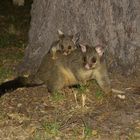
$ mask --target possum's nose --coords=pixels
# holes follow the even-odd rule
[[[92,66],[92,64],[89,64],[90,69]]]
[[[64,52],[64,55],[68,55],[68,53],[66,52]]]
[[[86,63],[85,68],[89,70],[90,69],[90,65],[88,63],[87,65]]]
[[[64,54],[65,55],[67,55],[71,53],[71,50],[67,50],[69,51],[65,51]]]
[[[95,65],[93,64],[88,64],[88,62],[85,66],[85,68],[89,70],[90,69],[96,68],[95,67]]]

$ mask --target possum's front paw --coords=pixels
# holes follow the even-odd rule
[[[53,60],[57,59],[57,58],[54,54],[52,57]]]

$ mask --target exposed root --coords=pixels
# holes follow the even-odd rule
[[[112,92],[121,94],[125,94],[126,92],[121,90],[113,89],[112,88]]]

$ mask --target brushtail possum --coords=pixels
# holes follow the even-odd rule
[[[98,83],[105,93],[106,92],[110,92],[111,90],[110,82],[107,71],[106,66],[104,60],[101,59],[103,54],[103,48],[100,47],[102,46],[95,47],[95,48],[87,46],[82,46],[81,44],[81,48],[78,48],[66,56],[58,52],[57,55],[60,57],[54,61],[52,60],[50,55],[49,54],[45,56],[36,75],[36,76],[46,84],[49,91],[52,92],[62,89],[64,87],[75,85],[92,79],[96,79]]]
[[[103,59],[102,58],[103,52],[103,48],[99,46],[95,47],[96,48],[92,47],[81,45],[80,44],[81,48],[78,48],[70,53],[70,54],[66,56],[64,55],[60,52],[56,52],[58,57],[57,59],[53,60],[51,54],[46,54],[43,59],[41,64],[36,74],[32,75],[27,78],[23,77],[19,77],[11,81],[9,81],[0,85],[0,93],[1,95],[10,90],[14,87],[14,89],[19,88],[17,87],[32,86],[37,85],[46,84],[49,91],[52,92],[56,91],[68,86],[76,85],[80,83],[93,79],[97,80],[98,83],[102,89],[105,93],[111,92],[110,80],[109,79],[105,63]]]
[[[52,59],[56,59],[57,58],[56,54],[58,54],[55,52],[59,51],[63,53],[64,55],[68,55],[69,54],[77,48],[77,47],[76,45],[79,40],[79,36],[81,35],[77,34],[75,36],[71,35],[67,35],[62,32],[63,31],[58,30],[58,34],[59,40],[53,42],[50,48],[50,51],[49,51],[52,55]]]

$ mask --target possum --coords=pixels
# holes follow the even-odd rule
[[[52,59],[56,59],[57,57],[57,53],[55,52],[59,51],[63,53],[61,54],[68,55],[73,51],[76,49],[77,49],[77,45],[76,45],[79,40],[80,35],[78,34],[74,35],[76,36],[72,35],[67,35],[62,32],[63,31],[58,30],[58,34],[59,40],[53,42],[51,46],[49,51],[52,55]]]
[[[45,84],[47,87],[49,92],[54,92],[62,89],[62,88],[80,84],[86,82],[90,80],[95,79],[101,88],[105,93],[109,93],[112,92],[111,84],[109,78],[108,73],[105,62],[103,58],[104,49],[101,46],[93,47],[81,45],[80,44],[81,48],[78,48],[66,56],[64,55],[60,52],[56,52],[58,57],[57,59],[53,60],[51,54],[46,54],[44,57],[38,70],[34,75],[30,75],[29,77],[18,77],[13,80],[4,83],[0,85],[0,95],[2,95],[8,91],[21,87],[25,87],[34,86]]]

